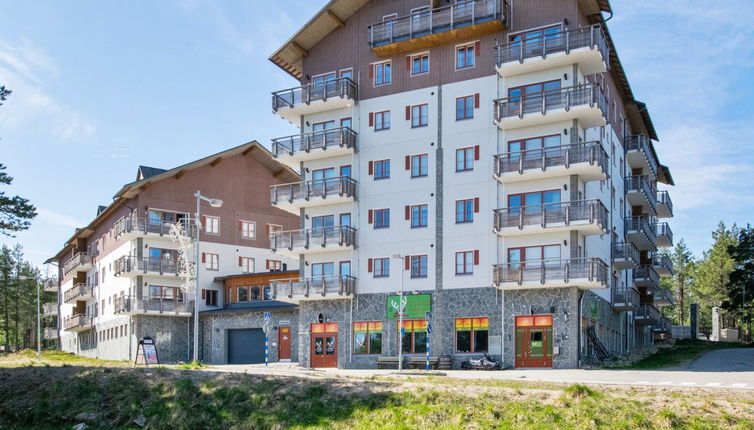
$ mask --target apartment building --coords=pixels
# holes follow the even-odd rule
[[[608,0],[416,0],[394,1],[332,0],[269,58],[298,82],[295,87],[272,92],[272,111],[298,128],[298,133],[272,140],[275,159],[301,172],[297,181],[271,187],[271,204],[301,217],[299,227],[271,234],[272,252],[299,261],[300,275],[294,282],[273,281],[273,296],[299,305],[298,358],[301,366],[369,368],[398,355],[399,344],[409,362],[423,362],[428,347],[432,356],[449,355],[455,368],[465,359],[487,353],[511,367],[578,367],[604,354],[623,354],[660,336],[669,327],[657,309],[673,299],[659,288],[659,277],[673,269],[656,248],[673,244],[669,226],[656,218],[673,216],[668,191],[658,191],[657,184],[673,185],[669,170],[659,162],[653,146],[657,136],[646,106],[635,99],[604,19],[613,13]]]
[[[78,229],[50,261],[58,265],[58,272],[60,346],[62,350],[86,356],[117,360],[134,360],[139,340],[150,336],[155,342],[160,362],[190,361],[193,338],[194,302],[198,299],[200,312],[222,309],[226,300],[223,286],[216,278],[231,275],[297,269],[297,261],[275,255],[270,251],[269,232],[297,227],[298,217],[271,206],[268,197],[268,186],[292,181],[297,176],[292,170],[276,162],[268,150],[256,142],[250,142],[169,170],[139,166],[136,179],[119,189],[110,204],[98,208],[97,215],[87,226]],[[182,225],[191,244],[186,264],[198,265],[199,294],[183,274],[185,265],[179,257],[181,246],[169,232],[173,224]],[[193,244],[196,238],[197,190],[209,198],[223,200],[220,208],[201,202],[200,262],[195,261]]]

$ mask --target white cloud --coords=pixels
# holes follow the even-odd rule
[[[38,213],[37,220],[41,222],[51,224],[57,226],[69,228],[78,228],[84,226],[86,223],[74,217],[51,210],[47,209],[39,208],[37,210]]]

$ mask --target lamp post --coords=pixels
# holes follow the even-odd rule
[[[38,361],[41,362],[41,317],[40,306],[41,308],[40,299],[40,283],[38,282],[36,277],[31,277],[22,275],[17,278],[20,280],[34,280],[35,282],[37,297],[37,304],[36,308],[37,314],[37,337],[36,341],[37,345],[37,353]]]
[[[402,369],[402,361],[403,355],[402,350],[404,329],[403,324],[404,304],[403,306],[404,288],[404,276],[405,268],[403,263],[404,257],[400,254],[395,254],[391,256],[395,259],[399,260],[401,269],[400,289],[399,294],[399,304],[398,308],[399,316],[399,333],[398,370],[401,371]]]
[[[195,289],[194,312],[194,318],[193,333],[194,337],[193,348],[193,361],[198,361],[198,356],[199,346],[198,342],[199,326],[199,305],[198,301],[200,264],[200,250],[199,250],[201,226],[201,220],[200,216],[201,202],[203,200],[209,203],[211,207],[218,208],[222,207],[224,201],[203,196],[198,189],[194,195],[196,198],[196,209],[195,218],[196,230],[195,245]]]

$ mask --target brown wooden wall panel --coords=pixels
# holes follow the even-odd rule
[[[224,295],[226,303],[237,303],[237,288],[241,286],[262,286],[270,284],[274,280],[299,279],[299,272],[267,272],[269,273],[250,274],[246,276],[242,276],[225,279],[223,281],[225,293]]]

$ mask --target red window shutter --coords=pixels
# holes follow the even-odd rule
[[[474,250],[474,265],[479,265],[479,250]]]
[[[478,145],[474,146],[474,157],[475,161],[478,161],[480,158],[480,147],[481,146]]]
[[[474,213],[478,213],[479,211],[479,198],[477,197],[475,198],[474,199]]]
[[[373,161],[369,161],[368,164],[368,175],[373,175]]]
[[[372,80],[374,76],[374,65],[372,64],[370,64],[369,69],[369,79]]]
[[[270,266],[270,262],[269,259],[266,259],[265,261],[266,263],[265,268],[269,270]]]
[[[480,42],[478,41],[476,42],[475,43],[475,55],[476,57],[480,57]]]
[[[406,120],[410,120],[411,118],[411,106],[406,106],[405,110],[405,114]]]
[[[202,216],[201,219],[201,225],[202,229],[205,229],[206,227],[206,216]]]
[[[206,289],[202,289],[201,292],[202,290],[202,298],[203,300],[206,299]]]
[[[369,120],[368,118],[369,125],[371,128],[374,124],[374,114],[375,113],[371,112],[369,114]]]
[[[373,259],[369,258],[368,261],[368,271],[370,274],[373,270]]]
[[[371,210],[368,210],[368,223],[371,224],[373,223],[373,210],[369,209]]]
[[[412,257],[408,256],[405,256],[405,260],[404,265],[405,270],[410,270],[411,263],[410,258]]]
[[[479,93],[475,93],[474,96],[475,109],[478,109],[480,105],[480,95]]]
[[[270,233],[270,225],[268,224],[266,224],[266,234],[269,235]]]
[[[411,65],[411,58],[412,57],[408,56],[406,58],[406,71],[410,71]]]
[[[206,263],[206,253],[202,252],[201,257],[201,259],[202,263]]]
[[[407,156],[409,155],[405,156],[405,170],[410,170],[411,168],[411,156]]]
[[[405,218],[406,220],[410,220],[410,216],[411,208],[409,205],[406,205],[405,208]]]
[[[241,221],[239,221],[238,224],[239,231],[242,231],[243,229],[243,225],[242,227],[243,222]]]
[[[238,258],[238,264],[240,268],[243,264],[242,258],[240,255]]]

